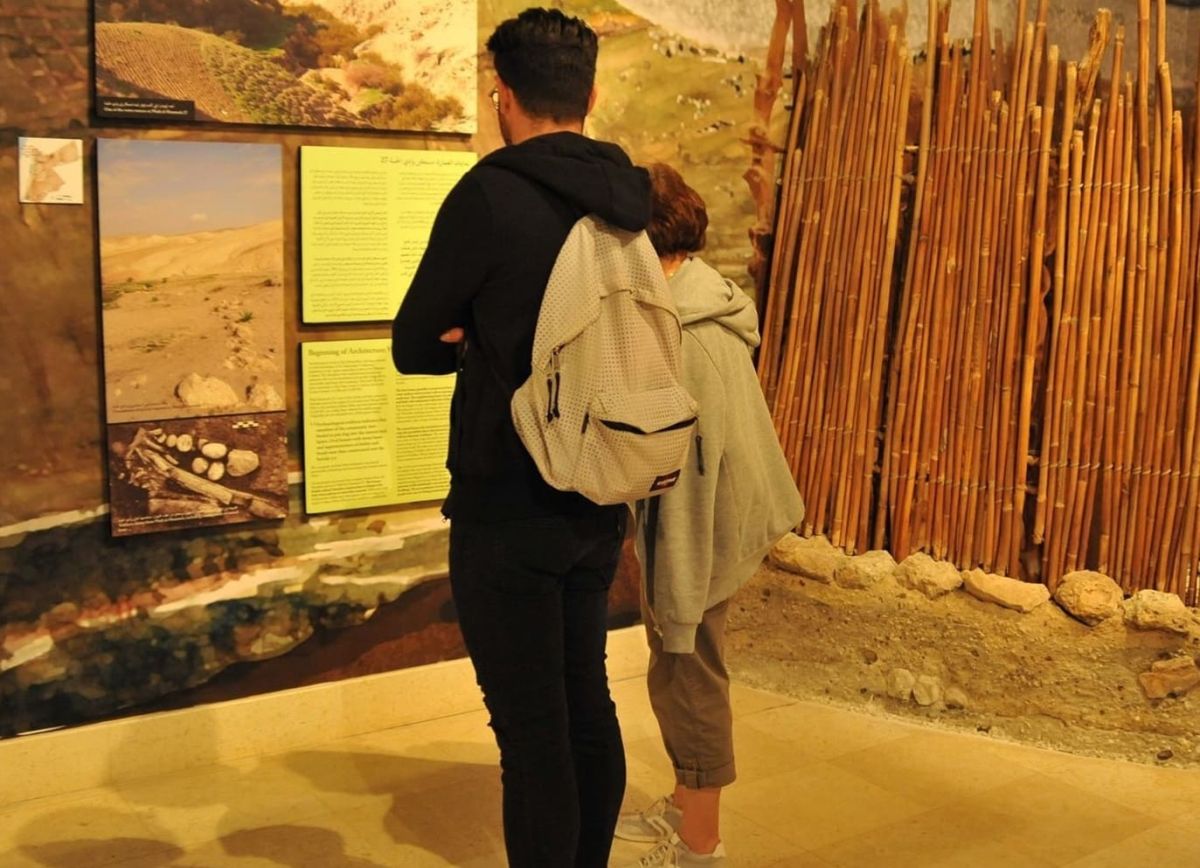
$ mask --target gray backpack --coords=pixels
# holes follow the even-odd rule
[[[510,405],[515,428],[546,482],[556,489],[578,492],[599,505],[625,503],[662,493],[675,486],[687,456],[696,423],[697,405],[679,382],[682,330],[659,260],[645,232],[624,232],[589,214],[575,224],[560,251],[546,288],[535,332],[531,376],[514,394]]]

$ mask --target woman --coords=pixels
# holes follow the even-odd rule
[[[650,649],[648,684],[651,703],[676,774],[675,790],[641,813],[622,815],[615,834],[628,840],[658,842],[638,866],[722,866],[726,861],[719,833],[719,794],[735,778],[729,684],[723,657],[723,637],[729,599],[754,572],[772,545],[802,520],[804,508],[780,448],[751,360],[759,340],[756,311],[748,296],[693,254],[703,248],[708,219],[703,200],[671,166],[651,165],[652,217],[647,230],[661,262],[683,325],[682,384],[699,403],[699,420],[691,457],[675,489],[637,505],[637,549],[643,568],[642,608]]]

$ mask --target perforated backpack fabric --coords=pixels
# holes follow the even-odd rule
[[[563,491],[576,491],[599,505],[626,503],[669,491],[678,480],[690,447],[697,414],[697,404],[680,384],[682,329],[659,261],[646,233],[623,231],[589,214],[575,224],[561,249],[549,279],[535,331],[531,377],[512,395],[511,410],[515,429],[548,484]]]

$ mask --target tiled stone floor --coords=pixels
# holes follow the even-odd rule
[[[936,868],[1048,868],[1053,865],[1080,868],[1189,868],[1200,865],[1200,773],[1076,757],[924,728],[735,686],[739,781],[724,794],[723,830],[732,868]],[[93,866],[208,868],[226,867],[369,868],[503,865],[496,751],[482,710],[319,745],[313,748],[0,807],[0,867],[89,868]],[[640,807],[667,789],[671,778],[640,678],[614,684],[629,755],[628,804]],[[617,843],[611,865],[633,863],[647,848]]]

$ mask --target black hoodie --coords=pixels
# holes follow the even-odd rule
[[[578,514],[598,507],[576,494],[557,491],[546,484],[514,431],[509,408],[512,393],[530,376],[533,337],[545,287],[559,251],[575,221],[590,213],[626,230],[644,229],[650,218],[650,186],[647,172],[633,165],[620,147],[572,133],[553,133],[493,152],[471,169],[447,196],[435,221],[429,244],[393,324],[393,360],[400,373],[442,374],[459,371],[452,408],[448,465],[453,481],[444,514],[479,521]],[[454,327],[464,327],[467,339],[460,348],[438,341],[441,334]]]

